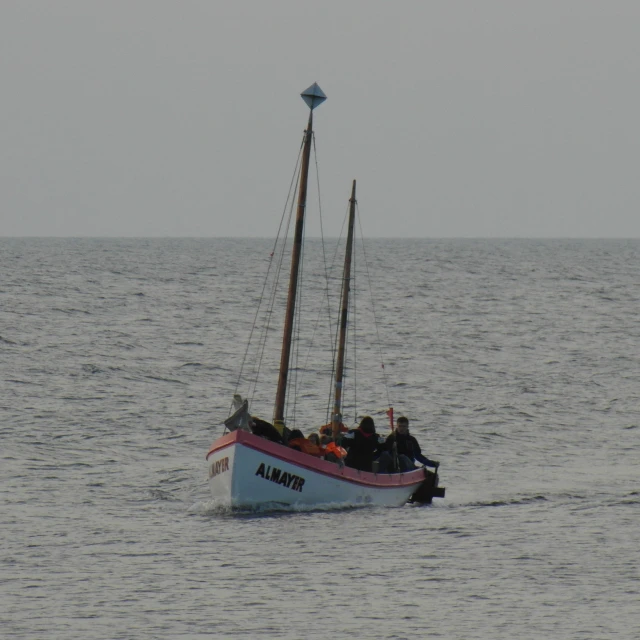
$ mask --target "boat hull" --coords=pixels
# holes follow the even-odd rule
[[[305,454],[241,430],[236,430],[216,440],[207,455],[210,488],[215,502],[222,506],[234,508],[284,507],[293,506],[311,507],[320,506],[360,506],[364,505],[401,506],[425,483],[425,470],[419,469],[407,473],[389,474],[378,474],[359,471]]]

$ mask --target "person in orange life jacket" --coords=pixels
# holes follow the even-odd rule
[[[300,430],[295,429],[291,433],[288,440],[288,446],[296,450],[318,457],[323,457],[325,453],[324,447],[319,446],[319,440],[316,433],[311,435],[316,435],[316,441],[312,441],[311,438],[305,438]]]
[[[342,444],[347,450],[347,455],[344,462],[346,466],[368,472],[372,472],[372,465],[375,455],[384,450],[384,440],[381,442],[375,430],[375,425],[373,419],[366,415],[361,421],[358,428],[348,431],[343,437]]]
[[[319,428],[320,435],[325,435],[332,436],[333,430],[333,423],[329,423]],[[338,429],[339,433],[345,433],[350,430],[341,422],[338,423]]]
[[[398,470],[402,472],[412,470],[416,468],[415,463],[416,460],[426,466],[433,467],[437,470],[439,466],[439,462],[431,460],[424,456],[415,437],[409,433],[409,421],[406,417],[402,416],[397,419],[396,430],[389,435],[385,442],[386,455],[380,456],[380,472],[388,472],[387,469],[393,461],[393,450],[395,445],[397,452],[398,463],[400,468]]]
[[[319,428],[320,437],[320,441],[322,445],[326,445],[333,441],[333,423],[329,423]],[[338,426],[338,434],[342,435],[348,431],[348,429],[341,421]]]

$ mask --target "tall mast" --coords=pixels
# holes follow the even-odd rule
[[[353,181],[350,203],[349,216],[342,289],[339,332],[338,350],[336,364],[334,404],[332,418],[332,426],[333,438],[337,437],[339,430],[339,425],[342,419],[341,411],[346,343],[349,297],[351,277],[351,268],[353,248],[356,201],[356,180]]]
[[[288,375],[293,332],[298,279],[302,248],[306,203],[308,174],[311,146],[313,135],[313,109],[326,100],[326,96],[315,82],[300,95],[310,109],[308,124],[304,136],[304,143],[295,227],[289,285],[282,346],[280,367],[274,412],[274,422],[284,422],[284,417]]]

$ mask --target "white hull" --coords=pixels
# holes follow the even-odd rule
[[[212,446],[207,457],[209,472],[209,482],[214,500],[222,506],[244,508],[289,506],[362,505],[399,506],[405,504],[408,499],[425,480],[425,475],[422,469],[406,473],[392,474],[377,474],[358,471],[307,455],[261,438],[245,431],[237,430],[218,439]]]

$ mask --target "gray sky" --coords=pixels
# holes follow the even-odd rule
[[[1,0],[0,5],[0,236],[275,236],[308,113],[298,93],[317,80],[329,99],[314,112],[325,234],[338,235],[353,178],[358,178],[358,199],[365,235],[372,237],[640,237],[638,161],[640,154],[640,3],[636,0],[470,0],[464,1],[308,0]],[[317,223],[309,222],[311,235],[317,235]]]

